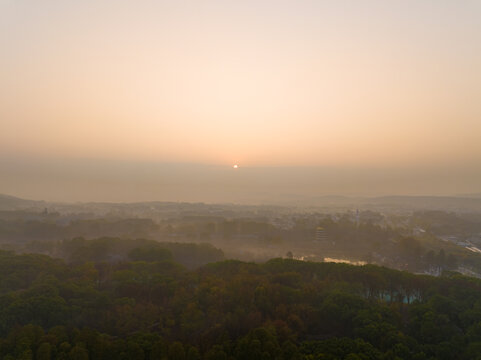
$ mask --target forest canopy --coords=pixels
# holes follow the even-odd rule
[[[5,359],[285,359],[475,359],[481,348],[481,281],[454,273],[446,273],[439,277],[413,274],[371,265],[362,266],[328,263],[317,263],[286,259],[274,259],[261,264],[230,260],[211,263],[191,270],[173,260],[176,248],[153,248],[147,243],[129,250],[127,259],[116,261],[76,261],[75,265],[43,255],[31,254],[18,255],[5,251],[0,252],[0,355]]]

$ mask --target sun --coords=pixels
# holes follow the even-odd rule
[[[232,168],[237,169],[238,167],[238,165],[236,164],[232,166],[234,167]]]

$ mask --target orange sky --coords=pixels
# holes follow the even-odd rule
[[[24,1],[0,0],[0,152],[4,157],[83,158],[231,165],[237,162],[243,166],[390,166],[475,166],[481,162],[481,2],[474,0],[456,2],[440,0],[408,1],[227,1]]]

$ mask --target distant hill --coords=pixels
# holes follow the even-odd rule
[[[255,204],[251,205],[243,204],[234,205],[228,201],[208,204],[195,202],[167,202],[154,200],[146,202],[127,202],[121,203],[105,202],[62,203],[42,201],[28,200],[8,195],[0,194],[0,211],[21,210],[34,208],[39,209],[52,206],[59,210],[64,209],[74,212],[78,211],[83,212],[101,208],[104,212],[121,209],[125,210],[137,208],[150,208],[154,206],[170,206],[194,209],[204,209],[211,206],[232,207],[238,208],[265,207],[268,203],[271,210],[275,208],[280,211],[280,204],[284,210],[290,207],[311,207],[355,209],[368,209],[381,211],[394,210],[414,211],[419,210],[436,210],[470,212],[481,212],[481,197],[471,196],[397,196],[363,197],[337,196],[333,195],[312,197],[306,196],[286,195],[284,201],[266,201],[265,205]]]
[[[362,202],[366,205],[393,207],[397,207],[407,209],[428,209],[435,210],[458,211],[481,211],[481,198],[456,197],[440,196],[386,196],[384,197],[378,197],[366,199]]]
[[[327,208],[362,209],[367,209],[380,211],[393,210],[415,211],[418,210],[436,210],[470,212],[481,212],[481,197],[471,196],[394,196],[364,197],[336,196],[299,197],[297,204],[293,201],[289,204],[296,205],[298,204],[307,206]]]
[[[481,199],[481,193],[472,193],[468,194],[461,194],[457,195],[457,197],[470,198],[477,198]]]
[[[3,194],[0,194],[0,210],[3,211],[16,210],[20,210],[35,207],[40,207],[45,206],[46,203],[43,201],[38,201],[22,199],[17,197],[12,196]]]

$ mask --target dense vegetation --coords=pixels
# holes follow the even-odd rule
[[[147,237],[159,230],[159,226],[151,219],[120,219],[116,218],[112,219],[105,218],[95,219],[76,219],[74,215],[72,219],[62,219],[58,213],[39,213],[0,211],[0,241],[5,242],[14,242],[18,243],[32,240],[43,241],[60,240],[68,238],[79,237],[85,237],[92,238],[104,236],[143,237]]]
[[[288,259],[274,259],[262,264],[228,261],[212,263],[191,271],[173,260],[172,250],[144,243],[137,248],[129,249],[126,259],[114,261],[83,254],[85,261],[68,264],[61,260],[38,254],[16,255],[10,252],[0,251],[0,356],[7,359],[351,359],[474,359],[481,354],[481,281],[452,273],[439,277],[421,276],[371,265],[357,267],[344,264],[302,262]]]
[[[80,237],[58,241],[38,241],[29,243],[27,247],[30,252],[41,253],[64,259],[70,264],[76,265],[86,262],[116,262],[130,259],[135,261],[142,260],[148,261],[173,260],[189,268],[194,268],[212,262],[224,260],[224,252],[207,243],[184,243],[158,242],[153,240],[141,239],[128,239],[105,237],[89,240]]]
[[[413,272],[428,272],[436,275],[445,270],[456,270],[467,268],[474,273],[481,274],[481,254],[466,249],[451,242],[442,241],[431,230],[435,228],[436,219],[445,219],[451,230],[465,231],[470,234],[477,229],[477,216],[471,222],[443,212],[419,213],[397,222],[387,221],[384,215],[370,211],[350,212],[334,215],[308,214],[290,215],[284,218],[236,218],[228,219],[221,216],[182,215],[157,221],[149,218],[121,218],[117,217],[89,218],[88,214],[61,214],[57,212],[0,211],[0,248],[23,252],[34,252],[67,259],[83,255],[78,251],[73,251],[65,245],[66,239],[118,237],[135,239],[144,238],[154,239],[165,243],[194,242],[210,243],[223,249],[229,257],[247,261],[264,261],[291,252],[296,257],[322,261],[323,257],[350,259]],[[102,257],[109,245],[104,242],[92,250]],[[317,227],[324,228],[325,237],[321,242],[316,236]],[[222,259],[217,257],[191,264],[195,266]],[[109,253],[110,257],[126,257],[124,251],[120,254]],[[412,233],[421,226],[427,229],[417,235]],[[174,260],[181,262],[174,251]]]

